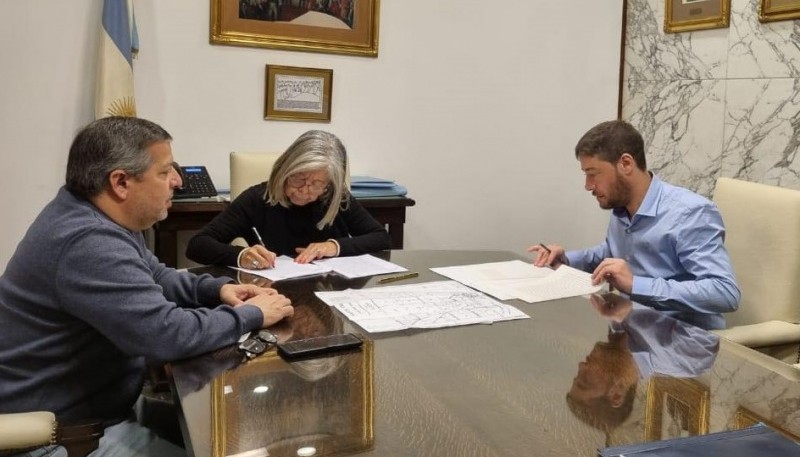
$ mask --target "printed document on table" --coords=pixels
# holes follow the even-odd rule
[[[316,264],[327,266],[337,273],[350,279],[374,275],[408,271],[403,267],[368,254],[358,256],[329,258],[315,261]]]
[[[308,264],[298,264],[290,257],[284,255],[277,258],[274,267],[270,269],[255,269],[235,268],[235,269],[270,279],[274,281],[328,273],[332,271],[351,279],[366,276],[407,271],[407,269],[393,263],[380,259],[368,254],[359,256],[330,258],[318,260]]]
[[[328,292],[315,292],[317,296],[329,305],[337,308],[348,318],[368,332],[372,333],[401,330],[411,328],[436,328],[529,318],[525,313],[455,281],[439,281],[425,283]]]
[[[235,269],[263,277],[267,278],[273,281],[323,274],[330,272],[331,268],[329,266],[312,263],[304,264],[297,263],[290,257],[283,255],[276,258],[274,267],[269,269],[253,269],[235,268]]]
[[[555,270],[545,267],[538,267],[520,260],[437,268],[430,268],[434,272],[479,290],[502,300],[519,299],[530,303],[589,294],[598,292],[604,288],[600,285],[594,286],[591,282],[591,274],[562,264]]]

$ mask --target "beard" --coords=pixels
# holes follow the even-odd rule
[[[617,173],[614,185],[606,195],[606,202],[598,201],[601,208],[606,210],[618,208],[626,207],[630,199],[631,191],[630,187],[621,176]]]

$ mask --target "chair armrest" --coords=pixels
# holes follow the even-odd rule
[[[0,450],[23,449],[42,446],[55,443],[57,436],[56,432],[57,424],[55,416],[52,412],[37,411],[39,412],[32,412],[5,414],[0,414]]]
[[[713,331],[720,336],[727,339],[748,347],[759,347],[772,346],[800,342],[800,324],[796,324],[783,321],[774,320],[753,324],[743,325],[721,330]]]

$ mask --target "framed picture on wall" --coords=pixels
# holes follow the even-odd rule
[[[668,33],[673,33],[709,29],[728,27],[730,18],[730,0],[665,0],[665,8],[664,31]]]
[[[377,57],[378,48],[379,0],[211,0],[210,43],[215,44],[272,48],[278,49],[359,55]]]
[[[331,117],[332,84],[333,70],[323,69],[266,65],[266,81],[264,119],[312,121],[330,121]]]
[[[767,22],[798,19],[800,18],[800,0],[760,0],[759,9],[759,20],[762,22]]]

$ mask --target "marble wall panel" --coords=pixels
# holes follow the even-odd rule
[[[758,21],[758,0],[733,0],[731,10],[730,43],[727,79],[746,78],[767,78],[800,77],[800,21],[785,21],[762,23]]]
[[[722,175],[739,179],[791,188],[800,189],[800,121],[800,79],[748,79],[728,81],[728,91],[726,99],[725,131],[722,152]]]
[[[641,130],[646,142],[650,168],[666,180],[710,197],[717,177],[722,175],[751,181],[800,189],[800,164],[795,160],[800,144],[800,20],[763,23],[758,21],[758,0],[732,0],[730,28],[671,34],[663,33],[664,0],[628,0],[622,117]]]
[[[664,0],[628,0],[628,9],[625,57],[626,55],[625,78],[629,80],[655,80],[664,81],[684,79],[720,79],[726,76],[728,41],[728,29],[718,29],[695,32],[669,34],[663,33],[664,13]]]
[[[624,95],[623,118],[632,123],[641,133],[645,142],[649,169],[668,182],[689,188],[703,195],[710,196],[715,181],[720,172],[720,154],[723,138],[724,103],[726,80],[680,80],[665,82],[628,81]]]

